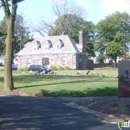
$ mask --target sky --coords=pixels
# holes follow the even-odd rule
[[[126,12],[130,14],[130,0],[70,0],[68,1],[72,1],[77,5],[79,5],[83,7],[86,11],[86,15],[85,20],[90,21],[91,21],[95,24],[96,24],[101,20],[105,19],[106,16],[110,15],[116,11],[123,12],[125,11]],[[24,18],[27,24],[33,23],[34,25],[38,19],[43,19],[47,21],[51,20],[54,21],[55,19],[54,15],[52,12],[52,4],[51,6],[52,0],[24,0],[24,1],[19,3],[17,13],[19,14],[23,14],[21,15],[25,17]],[[3,9],[1,7],[0,9],[0,20],[2,20],[4,15]]]

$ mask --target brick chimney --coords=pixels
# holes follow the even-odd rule
[[[79,45],[81,45],[82,49],[82,53],[86,53],[86,40],[84,32],[81,30],[79,32]]]

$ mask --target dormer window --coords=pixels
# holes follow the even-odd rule
[[[57,49],[60,49],[60,45],[57,45]]]
[[[34,52],[35,51],[37,50],[37,46],[35,44],[33,47]]]
[[[41,48],[41,43],[38,41],[37,40],[33,47],[33,51],[35,51]]]
[[[64,45],[63,41],[59,39],[59,40],[56,41],[56,49],[59,50],[63,47],[64,47]]]
[[[37,43],[37,50],[41,48],[41,44],[40,41],[36,41]]]
[[[52,44],[50,40],[47,40],[44,44],[44,50],[49,50],[52,46]]]

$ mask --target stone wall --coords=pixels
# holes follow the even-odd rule
[[[69,67],[73,69],[76,69],[76,64],[77,66],[76,61],[76,54],[51,54],[47,55],[35,55],[23,56],[19,56],[18,59],[18,69],[21,68],[28,67],[33,64],[34,65],[43,65],[42,59],[45,58],[47,58],[49,60],[49,64],[48,67],[54,66],[59,67]],[[64,65],[61,63],[61,59],[64,59],[65,60],[65,64]]]

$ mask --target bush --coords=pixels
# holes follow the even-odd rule
[[[19,71],[28,71],[28,67],[24,67],[26,68],[20,68]]]
[[[73,70],[71,68],[67,66],[68,67],[63,68],[66,70]]]
[[[58,70],[64,70],[64,68],[63,67],[59,67]]]
[[[53,66],[52,65],[51,70],[57,71],[55,70],[58,70],[57,67]]]

